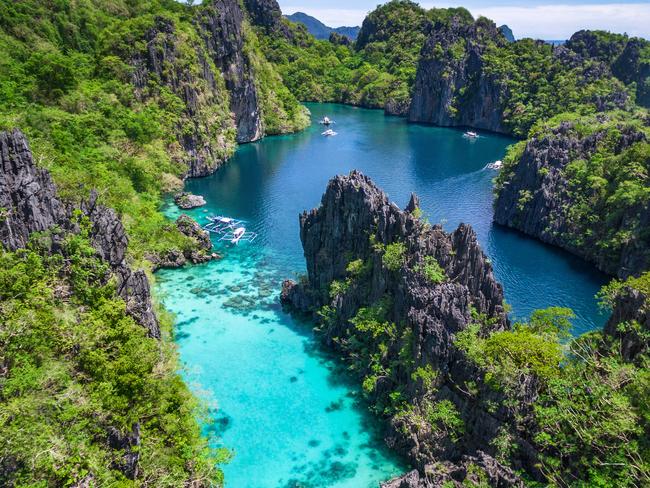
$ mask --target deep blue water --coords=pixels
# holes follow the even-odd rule
[[[204,224],[206,214],[223,214],[249,221],[248,228],[260,234],[257,241],[232,248],[217,244],[225,259],[203,266],[159,273],[159,288],[166,306],[178,315],[177,338],[188,381],[214,404],[210,414],[215,423],[205,427],[213,442],[233,449],[236,457],[224,469],[228,487],[282,487],[286,486],[353,487],[377,486],[378,482],[407,468],[387,452],[375,430],[376,425],[360,403],[354,386],[315,346],[307,324],[298,324],[277,306],[281,280],[305,271],[299,236],[298,213],[317,206],[330,178],[357,168],[374,179],[400,207],[407,203],[411,190],[420,195],[423,211],[432,223],[441,223],[450,231],[463,221],[472,225],[502,284],[514,317],[526,317],[532,310],[554,305],[570,307],[576,312],[575,333],[601,326],[606,318],[599,314],[594,295],[607,279],[583,261],[526,237],[492,224],[492,180],[496,174],[485,165],[503,157],[510,138],[486,133],[474,142],[462,137],[462,131],[407,124],[403,119],[384,116],[382,112],[335,105],[309,104],[314,122],[326,114],[336,120],[337,137],[325,138],[318,123],[300,134],[274,137],[239,148],[234,158],[213,176],[187,182],[187,190],[207,197],[208,206],[189,213]],[[167,211],[173,218],[179,211],[171,205]]]

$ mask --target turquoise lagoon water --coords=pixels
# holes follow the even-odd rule
[[[335,105],[309,104],[314,122],[327,114],[335,120],[338,137],[321,137],[322,127],[316,124],[301,134],[275,137],[239,148],[231,162],[211,177],[187,182],[187,190],[207,197],[208,206],[188,213],[204,224],[206,214],[223,214],[249,221],[248,228],[260,234],[255,242],[232,247],[215,244],[225,258],[207,265],[158,273],[158,287],[166,306],[178,316],[176,336],[188,381],[211,402],[211,423],[204,428],[213,443],[231,448],[235,458],[224,468],[227,487],[377,487],[379,482],[407,468],[385,449],[373,417],[367,414],[353,382],[315,344],[308,324],[299,323],[281,310],[277,300],[282,279],[304,272],[304,262],[299,238],[298,213],[317,206],[330,177],[357,169],[372,177],[399,205],[404,206],[413,190],[421,197],[423,210],[431,222],[440,222],[450,231],[462,222],[473,225],[512,306],[514,317],[525,317],[534,309],[555,305],[571,307],[576,312],[575,333],[601,326],[605,318],[599,314],[594,296],[606,278],[579,259],[492,224],[492,172],[484,165],[502,157],[511,139],[487,133],[474,142],[462,138],[462,131],[408,124],[402,119],[383,116],[382,112]],[[180,212],[171,205],[167,210],[172,217]]]

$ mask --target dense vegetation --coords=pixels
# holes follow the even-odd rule
[[[565,112],[575,112],[586,114],[619,108],[626,95],[625,86],[605,70],[599,68],[597,61],[575,59],[568,51],[563,51],[561,55],[555,54],[553,46],[530,39],[523,40],[498,46],[494,43],[489,43],[484,56],[485,66],[484,71],[486,75],[493,76],[505,87],[507,94],[505,98],[504,121],[516,137],[527,137],[530,128],[536,123]]]
[[[228,108],[229,96],[222,79],[217,79],[216,94],[197,111],[190,111],[177,93],[172,92],[165,80],[152,74],[143,88],[136,91],[133,85],[134,61],[149,48],[144,36],[156,24],[164,23],[174,27],[176,60],[165,63],[163,76],[174,80],[174,71],[180,70],[201,94],[208,82],[192,76],[200,72],[197,49],[199,35],[192,21],[196,9],[172,0],[149,0],[145,1],[115,0],[95,2],[89,0],[50,2],[1,0],[0,8],[0,129],[19,128],[29,137],[32,149],[40,165],[50,170],[63,197],[73,199],[84,197],[92,187],[98,189],[103,203],[115,208],[121,214],[132,241],[130,253],[140,260],[146,254],[186,246],[185,240],[159,213],[162,192],[180,189],[181,179],[187,171],[187,157],[178,142],[185,129],[200,127],[217,158],[228,158],[235,149],[235,126]],[[249,29],[246,38],[246,51],[256,71],[267,133],[285,132],[304,127],[306,120],[303,110],[281,82],[279,76],[261,54],[255,34]],[[163,49],[168,39],[161,35],[153,41],[155,49]]]
[[[485,379],[495,388],[504,392],[509,401],[516,402],[525,376],[534,377],[537,384],[537,398],[532,405],[531,419],[525,419],[534,445],[540,452],[541,470],[551,482],[560,486],[643,486],[650,481],[650,445],[648,441],[650,430],[650,376],[648,372],[650,357],[641,353],[631,363],[620,355],[620,341],[599,332],[592,332],[566,343],[572,313],[568,310],[555,308],[533,313],[529,323],[515,324],[512,330],[494,333],[486,338],[478,335],[479,325],[472,326],[458,335],[456,344],[482,369]],[[519,447],[511,439],[502,446],[502,458]]]
[[[264,49],[268,59],[277,65],[285,83],[300,100],[321,102],[329,101],[382,109],[388,101],[407,103],[414,83],[420,51],[427,35],[427,31],[436,21],[447,22],[454,16],[471,20],[471,15],[463,8],[427,10],[408,0],[394,0],[377,8],[365,19],[355,46],[336,45],[326,41],[319,41],[310,36],[302,26],[290,25],[293,35],[288,39],[284,36],[270,36],[265,38]]]
[[[207,449],[194,417],[201,409],[178,375],[169,318],[164,318],[162,342],[151,338],[124,312],[125,306],[83,232],[62,237],[60,253],[50,253],[51,234],[35,237],[28,249],[0,254],[0,482],[34,486],[69,485],[83,480],[107,487],[138,484],[124,475],[128,457],[138,453],[138,479],[152,486],[206,486],[222,482],[217,465],[228,456]],[[147,255],[192,245],[159,213],[163,193],[180,188],[189,161],[179,142],[190,125],[205,137],[218,160],[229,158],[235,147],[236,128],[229,108],[230,94],[219,76],[212,97],[195,112],[168,86],[177,71],[189,74],[182,82],[205,95],[208,82],[201,80],[200,37],[193,22],[197,9],[172,0],[0,1],[0,129],[19,128],[29,136],[38,164],[50,170],[64,199],[79,200],[97,187],[103,203],[118,210],[131,237],[130,259],[144,265]],[[646,139],[622,151],[615,150],[622,133],[633,129],[649,136],[647,113],[632,106],[647,96],[650,48],[640,41],[631,53],[627,37],[596,33],[596,43],[577,37],[560,57],[547,45],[530,40],[485,45],[484,69],[506,92],[504,117],[513,134],[522,137],[551,137],[552,128],[570,121],[577,139],[599,134],[596,151],[588,158],[575,158],[564,171],[574,204],[565,211],[575,226],[571,237],[579,247],[587,240],[613,254],[640,228],[638,220],[623,218],[628,210],[647,206],[650,150]],[[527,323],[484,337],[473,326],[458,336],[457,344],[483,373],[485,382],[515,399],[521,377],[534,378],[540,386],[532,409],[531,440],[541,453],[541,469],[553,483],[578,486],[641,486],[649,483],[650,387],[647,351],[630,361],[622,357],[617,340],[598,332],[567,342],[569,311],[554,309],[535,313]],[[407,0],[394,0],[370,13],[354,47],[316,40],[299,27],[290,25],[291,35],[266,34],[246,26],[245,51],[253,66],[267,135],[298,130],[308,122],[296,99],[340,102],[371,107],[405,107],[410,101],[422,48],[432,28],[474,22],[466,9],[424,9]],[[359,310],[350,322],[358,333],[342,344],[380,415],[419,416],[427,428],[444,430],[456,441],[466,433],[462,418],[450,400],[434,401],[433,383],[439,373],[430,367],[415,367],[409,358],[410,332],[386,318],[391,296]],[[149,50],[166,50],[169,37],[144,40],[152,28],[163,24],[173,27],[175,60],[135,90],[135,62]],[[367,272],[368,264],[358,260],[350,263],[346,280],[331,283],[331,298],[344,293]],[[419,412],[413,411],[398,380],[405,372],[427,392]],[[395,242],[379,250],[386,270],[397,271],[405,264],[405,245]],[[444,284],[448,277],[431,255],[416,270],[432,285]],[[603,292],[610,304],[625,286],[650,294],[647,275],[625,283],[615,282]],[[525,147],[524,143],[512,147],[496,185],[505,186]],[[514,446],[505,432],[500,442],[504,461]],[[457,43],[444,54],[457,61],[466,51]],[[105,449],[113,436],[122,439],[123,449]],[[641,324],[623,324],[647,340]],[[400,351],[393,365],[386,361],[388,349]],[[320,311],[325,325],[334,310],[326,306]],[[626,110],[601,114],[619,106]],[[124,440],[136,435],[137,445]]]
[[[588,486],[645,486],[650,480],[650,378],[649,333],[643,324],[632,321],[616,324],[617,330],[635,333],[635,341],[646,346],[631,359],[622,354],[621,338],[597,331],[575,338],[571,336],[573,312],[566,308],[552,307],[533,312],[528,321],[514,324],[512,328],[486,335],[482,331],[491,329],[489,317],[475,313],[468,328],[456,334],[454,344],[478,370],[474,380],[458,386],[481,407],[493,414],[514,411],[515,424],[504,426],[492,444],[499,462],[508,465],[521,448],[537,450],[539,463],[536,469],[554,485],[575,487]],[[429,364],[418,366],[412,354],[414,341],[413,332],[407,325],[390,321],[393,298],[387,295],[370,305],[361,307],[350,321],[351,332],[335,339],[351,370],[360,376],[363,389],[375,413],[399,425],[417,425],[417,431],[447,436],[455,443],[461,443],[467,431],[462,415],[452,401],[437,396],[440,379],[450,374]],[[647,297],[641,308],[647,312],[650,305],[650,272],[640,277],[612,283],[602,291],[603,307],[610,310],[623,290],[635,289]],[[350,262],[344,286],[335,280],[330,288],[330,297],[336,301],[353,287],[363,286],[369,264],[358,260]],[[393,273],[408,264],[402,246],[398,243],[388,246],[375,246],[375,252],[382,253],[382,265]],[[435,259],[430,257],[417,270],[435,284],[446,280]],[[326,334],[337,320],[337,308],[326,304],[320,310],[321,323],[317,331]],[[543,486],[521,472],[529,486]],[[522,439],[529,443],[527,448],[518,443]]]
[[[530,133],[531,141],[551,141],[555,139],[582,141],[587,149],[570,151],[568,164],[539,166],[536,177],[545,185],[559,193],[554,197],[563,203],[552,217],[555,222],[566,222],[561,240],[570,248],[585,250],[588,254],[613,263],[619,262],[623,249],[633,243],[650,243],[650,231],[644,224],[644,216],[650,203],[650,188],[647,183],[650,170],[650,130],[646,120],[647,114],[643,109],[632,112],[613,112],[588,116],[576,114],[565,114],[537,123]],[[504,161],[504,168],[496,179],[496,193],[502,192],[515,179],[515,172],[530,141],[523,141],[510,147]],[[520,190],[519,201],[520,211],[525,211],[537,188]],[[633,270],[638,273],[644,270]]]
[[[222,476],[217,464],[227,459],[227,454],[209,450],[195,420],[200,408],[177,372],[176,353],[169,337],[171,320],[163,315],[163,341],[146,336],[146,330],[125,314],[125,303],[116,295],[114,280],[108,278],[108,268],[89,244],[87,222],[81,220],[81,234],[66,235],[56,230],[34,237],[28,249],[0,253],[0,401],[0,483],[4,486],[68,486],[83,482],[91,486],[141,486],[141,480],[152,486],[212,486],[221,482]],[[51,253],[51,243],[54,238],[60,239],[60,253]]]
[[[37,164],[50,170],[62,198],[75,203],[88,197],[91,189],[98,189],[101,203],[117,209],[130,237],[129,261],[148,268],[147,256],[193,247],[193,243],[159,213],[164,193],[179,189],[188,170],[189,155],[182,147],[182,138],[198,134],[216,160],[225,160],[234,152],[236,127],[229,105],[230,95],[213,62],[205,55],[194,20],[199,9],[172,0],[38,1],[0,0],[0,130],[19,128],[28,136]],[[89,243],[87,232],[65,236],[57,230],[34,238],[28,250],[0,251],[0,483],[4,486],[219,486],[223,477],[217,465],[227,460],[227,454],[209,449],[198,424],[202,408],[182,380],[171,336],[171,318],[158,309],[163,331],[162,341],[146,336],[146,330],[125,313],[125,304],[116,294],[114,279]],[[244,53],[254,72],[266,134],[302,129],[308,121],[304,111],[261,52],[255,32],[245,23]],[[149,52],[169,54],[158,72],[143,70],[143,61]],[[202,62],[216,75],[214,80],[204,79]],[[183,99],[185,87],[198,95],[197,101]],[[56,234],[57,252],[51,244]]]

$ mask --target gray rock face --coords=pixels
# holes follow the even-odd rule
[[[469,486],[483,486],[486,480],[491,487],[509,488],[513,487],[525,488],[524,482],[494,459],[483,452],[479,451],[475,456],[463,456],[462,460],[457,463],[442,462],[434,466],[429,466],[425,476],[421,476],[416,469],[402,476],[381,484],[381,488],[438,488],[443,486],[447,487],[462,488]],[[476,474],[476,468],[480,469],[483,474],[483,479]]]
[[[614,63],[612,67],[613,74],[622,81],[627,84],[636,83],[636,103],[646,108],[650,108],[650,63],[643,60],[643,52],[650,49],[650,41],[639,38],[632,38],[626,45],[624,50]]]
[[[320,332],[324,344],[346,354],[348,350],[342,344],[365,339],[350,321],[360,310],[390,297],[386,320],[396,325],[395,337],[413,338],[389,341],[384,355],[391,372],[390,378],[378,379],[372,396],[380,402],[397,384],[406,402],[414,408],[413,414],[388,416],[386,438],[389,446],[407,457],[419,470],[386,486],[393,487],[429,487],[453,473],[458,482],[468,477],[467,459],[480,459],[481,465],[490,469],[496,486],[517,486],[521,483],[512,471],[495,460],[491,440],[518,415],[527,416],[526,407],[535,396],[535,386],[529,379],[523,380],[518,405],[489,412],[485,410],[486,400],[499,402],[499,395],[484,384],[478,371],[454,345],[455,335],[473,322],[472,314],[483,314],[491,320],[481,325],[483,333],[507,329],[509,325],[503,306],[503,292],[493,275],[491,265],[481,250],[471,227],[463,225],[449,235],[438,226],[428,227],[409,212],[402,211],[366,177],[356,171],[349,175],[331,180],[319,208],[300,215],[301,236],[307,265],[307,278],[299,284],[285,281],[282,296],[284,304],[303,312],[312,313],[326,305],[335,312],[321,327]],[[423,422],[420,415],[431,402],[450,401],[458,411],[467,431],[461,440],[452,440],[449,433],[438,430]],[[513,466],[534,471],[536,453],[525,439],[517,438],[517,443],[523,447],[511,461]],[[384,266],[381,248],[397,242],[404,243],[403,264],[396,270]],[[344,291],[332,296],[330,290],[333,281],[343,282],[348,278],[348,263],[359,260],[365,264],[361,277],[349,283]],[[424,274],[421,267],[433,257],[445,274],[443,282],[431,283]],[[426,387],[411,374],[415,368],[430,368],[437,372],[433,388]],[[458,386],[468,382],[478,385],[479,393],[470,395]],[[407,209],[413,211],[420,204],[414,195]],[[436,472],[441,463],[448,463],[443,471]]]
[[[140,270],[133,271],[126,261],[126,255],[128,244],[128,237],[120,219],[113,209],[97,204],[97,194],[93,189],[89,199],[81,203],[81,209],[85,215],[89,217],[92,224],[91,235],[91,241],[101,258],[108,262],[118,279],[117,287],[118,295],[125,300],[127,313],[149,331],[150,336],[160,339],[160,331],[159,324],[152,305],[149,281],[144,271]]]
[[[423,47],[419,64],[408,117],[411,122],[429,123],[444,126],[468,126],[507,134],[510,130],[504,125],[503,112],[507,96],[507,88],[493,75],[483,72],[483,57],[488,40],[502,46],[507,42],[494,23],[483,18],[469,25],[455,18],[447,25],[438,23]]]
[[[187,210],[200,207],[206,205],[206,202],[203,196],[198,195],[194,195],[186,192],[182,192],[175,196],[174,200],[177,206],[182,209]]]
[[[132,431],[124,433],[113,427],[108,428],[108,444],[111,449],[123,451],[122,459],[116,467],[130,480],[134,480],[137,478],[139,469],[138,465],[140,454],[137,450],[141,440],[140,428],[140,424],[136,423],[133,427]]]
[[[265,134],[258,99],[258,93],[255,85],[253,69],[250,61],[244,51],[244,13],[238,0],[212,0],[199,11],[196,21],[205,43],[207,52],[217,66],[221,69],[228,89],[230,93],[230,107],[235,116],[237,131],[237,142],[242,143],[252,142],[261,138]]]
[[[177,137],[182,149],[182,156],[188,164],[187,177],[198,177],[210,174],[223,164],[232,149],[225,136],[211,137],[217,130],[223,134],[235,127],[235,121],[230,115],[217,120],[209,113],[214,107],[223,106],[225,110],[229,104],[227,91],[217,81],[222,75],[211,68],[204,46],[199,42],[191,46],[200,66],[200,72],[182,68],[187,61],[180,39],[173,22],[164,18],[156,18],[154,26],[145,33],[143,40],[146,44],[146,51],[137,53],[130,63],[134,67],[131,76],[136,96],[141,99],[158,94],[149,92],[149,81],[154,80],[168,88],[184,102],[184,113],[177,127]]]
[[[598,131],[586,137],[576,137],[572,123],[563,123],[549,135],[531,139],[503,188],[498,189],[494,218],[497,223],[520,230],[547,243],[561,247],[592,262],[601,270],[607,273],[624,277],[640,272],[650,267],[650,244],[641,229],[647,228],[650,223],[650,209],[647,204],[641,208],[631,206],[625,209],[625,214],[609,223],[609,227],[619,226],[623,227],[638,220],[637,231],[632,234],[629,240],[615,256],[599,248],[596,243],[602,229],[592,229],[591,236],[587,236],[581,224],[572,220],[569,211],[574,202],[565,173],[566,166],[572,161],[589,158],[597,151],[598,145],[605,136],[605,131]],[[627,128],[622,131],[616,150],[620,152],[645,138],[644,134],[634,129]]]
[[[0,132],[0,241],[10,250],[25,247],[31,233],[46,230],[62,222],[67,216],[66,208],[56,195],[56,189],[48,172],[35,166],[26,138],[20,131]]]
[[[276,0],[244,0],[245,7],[248,12],[252,24],[262,27],[269,33],[280,33],[286,37],[290,36],[290,30],[284,23],[282,13],[279,5]]]
[[[0,156],[2,166],[0,176],[0,202],[5,218],[0,220],[0,243],[11,250],[26,246],[31,234],[59,226],[69,232],[79,231],[70,219],[73,208],[58,199],[55,185],[47,171],[36,167],[25,136],[19,131],[0,133]],[[97,193],[92,191],[89,200],[81,204],[81,211],[92,221],[91,240],[100,257],[109,263],[118,280],[118,294],[126,301],[128,313],[147,329],[152,337],[160,337],[160,330],[152,305],[148,279],[143,271],[133,272],[126,262],[128,239],[120,219],[114,211],[97,204]]]
[[[633,361],[641,354],[646,354],[650,349],[648,338],[650,331],[650,311],[649,307],[650,299],[644,292],[629,287],[625,287],[615,300],[612,314],[605,327],[605,334],[620,341],[620,349],[623,359],[627,361]]]

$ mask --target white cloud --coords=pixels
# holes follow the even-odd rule
[[[650,37],[650,3],[613,3],[611,4],[585,4],[581,5],[555,4],[539,6],[521,7],[514,6],[478,7],[470,9],[475,16],[482,15],[493,20],[498,24],[508,24],[513,30],[516,37],[530,37],[544,39],[567,39],[575,32],[581,29],[601,29],[621,33],[625,32],[633,36]],[[428,8],[434,5],[422,4]]]

